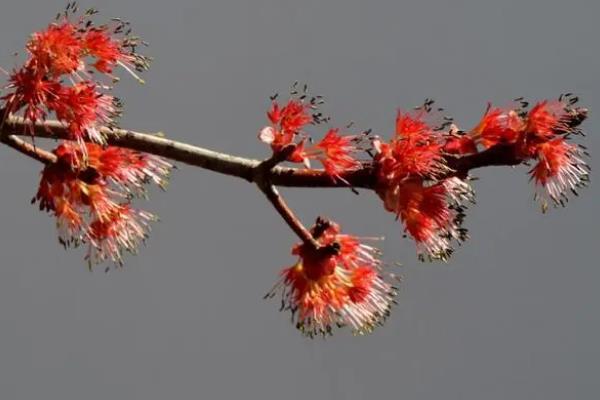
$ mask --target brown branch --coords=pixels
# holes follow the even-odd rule
[[[334,180],[322,170],[289,168],[279,166],[293,151],[296,145],[290,145],[263,161],[238,157],[167,139],[158,134],[141,133],[122,129],[101,128],[101,133],[106,137],[108,144],[131,149],[164,157],[169,159],[216,172],[241,178],[257,185],[291,229],[299,236],[303,243],[317,250],[321,249],[313,235],[302,223],[285,202],[274,185],[294,187],[347,187],[375,189],[376,183],[376,171],[368,165],[359,170],[346,173],[340,179]],[[0,141],[26,155],[46,164],[56,162],[56,156],[17,137],[16,135],[33,134],[40,138],[71,140],[67,127],[59,121],[46,121],[31,125],[21,117],[8,115],[0,126]],[[518,165],[523,161],[515,152],[514,146],[500,144],[474,154],[463,156],[446,155],[446,161],[450,169],[449,176],[465,177],[470,170],[487,166]],[[580,124],[587,115],[587,110],[581,109],[574,114],[570,124],[574,127]],[[0,115],[4,115],[4,110],[0,109]]]
[[[256,175],[255,170],[262,161],[254,159],[244,158],[218,152],[164,138],[158,134],[134,132],[129,130],[102,128],[102,132],[106,137],[109,144],[157,155],[176,161],[220,173],[241,178],[253,183]],[[373,189],[375,185],[374,171],[369,167],[343,174],[342,179],[334,180],[321,169],[304,169],[276,166],[270,170],[270,183],[277,186],[330,188],[335,187],[348,187],[344,180],[348,182],[351,187]],[[473,169],[487,166],[516,165],[519,161],[509,146],[499,145],[478,153],[461,157],[447,156],[448,165],[459,175],[464,175]],[[58,121],[47,120],[42,123],[36,123],[31,127],[36,137],[45,138],[70,139],[68,129]],[[26,135],[28,125],[21,117],[8,116],[0,132],[6,135]]]
[[[269,158],[261,162],[254,170],[253,180],[283,219],[296,235],[302,240],[305,245],[310,246],[315,250],[319,248],[319,245],[313,236],[287,204],[274,186],[271,181],[272,172],[276,165],[284,161],[295,149],[297,145],[289,145],[280,151],[275,153]]]
[[[265,185],[258,185],[261,190],[286,223],[292,230],[302,241],[304,243],[316,249],[320,246],[285,202],[274,186],[269,184]]]
[[[50,164],[56,162],[56,156],[53,154],[43,149],[33,145],[14,135],[0,135],[0,141],[5,144],[23,154],[45,164]]]

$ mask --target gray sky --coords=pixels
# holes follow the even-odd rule
[[[595,399],[600,391],[598,339],[600,335],[598,245],[598,186],[593,184],[566,207],[542,216],[533,202],[525,168],[478,171],[478,202],[466,218],[472,237],[447,265],[418,263],[412,243],[401,238],[401,227],[370,192],[357,197],[345,190],[286,190],[289,200],[308,224],[320,213],[338,220],[347,231],[363,235],[385,235],[385,260],[402,262],[404,278],[398,306],[385,327],[364,338],[341,333],[326,341],[304,339],[289,322],[289,315],[278,313],[278,302],[261,300],[282,267],[294,262],[288,251],[296,239],[252,185],[185,166],[175,173],[168,193],[155,193],[146,207],[162,216],[147,247],[136,257],[129,257],[123,271],[88,273],[80,252],[65,252],[57,245],[54,221],[29,204],[38,183],[39,166],[4,147],[0,147],[0,252],[0,397],[7,399],[137,399],[196,398],[219,399],[361,399],[366,398],[510,400],[529,399]],[[295,79],[305,82],[328,99],[327,110],[341,126],[350,120],[384,135],[392,132],[395,107],[411,107],[432,96],[465,127],[473,126],[489,100],[500,104],[521,95],[536,99],[574,91],[592,111],[585,143],[597,156],[600,101],[599,2],[592,0],[470,1],[291,1],[96,0],[83,5],[99,7],[104,15],[128,18],[151,45],[149,52],[157,58],[143,88],[125,78],[120,90],[126,102],[125,127],[166,132],[171,137],[228,152],[255,157],[265,156],[267,151],[256,139],[256,131],[264,125],[268,94],[285,91]],[[29,33],[46,25],[65,1],[3,0],[0,15],[0,65],[12,67],[12,53],[22,48]]]

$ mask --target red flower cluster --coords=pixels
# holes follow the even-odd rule
[[[338,134],[339,129],[330,129],[322,139],[317,144],[307,147],[305,139],[299,143],[294,153],[296,162],[302,162],[308,167],[310,167],[310,160],[315,159],[321,162],[327,174],[333,178],[343,180],[342,174],[346,172],[357,170],[361,168],[362,163],[352,156],[359,151],[358,144],[361,138],[356,135],[352,135],[342,136]]]
[[[529,173],[537,186],[544,188],[547,195],[555,204],[563,204],[567,200],[567,194],[587,184],[589,177],[589,170],[582,158],[585,152],[568,141],[572,134],[579,132],[574,128],[580,110],[573,107],[578,99],[566,96],[554,101],[546,100],[537,103],[528,111],[523,107],[501,108],[489,107],[479,124],[470,133],[471,137],[486,148],[501,144],[513,147],[515,156],[525,162],[532,159],[538,161]],[[543,210],[547,207],[546,196],[541,195]]]
[[[111,147],[104,148],[96,144],[85,144],[87,157],[83,156],[84,150],[70,143],[62,143],[54,151],[58,161],[49,165],[43,170],[39,188],[34,201],[39,201],[40,208],[56,215],[60,241],[66,246],[85,244],[89,246],[87,258],[91,264],[110,259],[116,263],[121,264],[123,251],[134,252],[141,241],[145,239],[149,223],[156,219],[151,213],[131,208],[132,195],[144,195],[144,183],[153,182],[160,186],[164,186],[172,165],[161,158],[121,148]]]
[[[377,176],[377,184],[376,191],[384,203],[386,210],[395,213],[402,221],[408,234],[415,240],[420,259],[426,255],[430,258],[445,259],[452,253],[451,239],[461,241],[467,238],[466,230],[460,227],[464,216],[463,205],[466,201],[473,201],[472,191],[467,182],[456,177],[448,177],[451,171],[446,165],[444,155],[448,153],[463,154],[476,150],[474,144],[465,136],[458,136],[454,127],[450,133],[434,126],[426,120],[432,117],[427,108],[423,107],[411,113],[398,112],[395,136],[387,143],[378,138],[373,142],[377,153],[374,159],[374,166]]]
[[[49,113],[55,113],[56,117],[67,125],[72,139],[82,142],[86,139],[103,144],[104,140],[98,129],[101,125],[111,125],[114,119],[119,113],[119,107],[113,97],[105,93],[108,86],[90,79],[94,70],[116,82],[116,77],[111,74],[114,67],[119,64],[140,81],[134,70],[142,71],[148,68],[148,59],[134,51],[140,43],[139,39],[129,36],[130,30],[127,23],[117,21],[111,26],[106,25],[96,26],[89,18],[96,12],[88,11],[84,17],[73,21],[69,18],[74,7],[69,5],[69,9],[60,20],[50,25],[44,30],[33,34],[27,45],[28,58],[23,66],[13,71],[9,77],[8,92],[2,99],[4,103],[3,107],[6,116],[22,111],[24,119],[32,124],[46,118]]]
[[[263,128],[259,134],[259,139],[263,142],[270,145],[274,153],[280,152],[287,146],[295,143],[296,136],[301,134],[304,127],[314,121],[310,113],[307,105],[296,99],[290,99],[286,105],[282,107],[275,101],[273,101],[271,108],[267,113],[267,116],[272,125]]]
[[[363,165],[352,155],[360,150],[358,146],[361,138],[355,135],[345,136],[339,135],[339,129],[330,129],[320,141],[314,145],[306,146],[308,137],[303,130],[306,125],[315,121],[315,117],[310,114],[311,106],[295,99],[291,99],[284,107],[280,107],[277,102],[273,102],[271,108],[266,114],[272,125],[263,128],[259,134],[259,139],[263,142],[270,145],[274,154],[282,151],[289,146],[294,146],[293,150],[286,159],[288,162],[302,163],[309,169],[311,159],[318,160],[324,167],[326,172],[334,179],[342,179],[343,173],[359,169]]]
[[[360,334],[368,333],[383,322],[388,315],[397,290],[381,276],[381,266],[378,249],[362,243],[357,237],[340,233],[340,227],[334,223],[319,219],[311,231],[321,247],[316,249],[305,244],[296,245],[291,253],[300,257],[294,266],[282,270],[282,279],[267,296],[274,297],[278,288],[282,288],[282,309],[290,310],[296,326],[303,334],[310,336],[331,334],[334,326],[351,326],[354,332]]]

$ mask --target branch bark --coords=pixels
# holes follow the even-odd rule
[[[10,147],[25,155],[43,163],[44,164],[50,164],[56,162],[56,156],[53,154],[36,146],[33,145],[14,135],[8,135],[0,134],[0,141]]]
[[[290,146],[262,161],[234,156],[164,138],[161,134],[144,133],[121,129],[104,127],[100,129],[109,144],[159,156],[175,161],[220,173],[244,179],[257,185],[287,224],[304,243],[316,250],[321,249],[313,234],[306,228],[289,207],[274,186],[303,187],[343,187],[364,188],[374,190],[376,185],[376,170],[368,165],[359,170],[346,173],[339,179],[334,180],[322,170],[281,167],[277,165],[285,160],[294,149],[295,145]],[[51,120],[30,124],[21,117],[7,114],[4,120],[0,122],[0,141],[20,152],[45,164],[50,164],[56,161],[56,156],[18,137],[18,135],[33,135],[38,138],[71,140],[70,135],[66,126],[59,121]],[[463,156],[446,155],[446,162],[451,171],[448,176],[465,177],[470,170],[487,166],[518,165],[523,161],[515,152],[514,146],[501,144],[474,154]],[[582,109],[571,119],[571,126],[579,125],[587,115],[587,110]],[[5,116],[4,110],[0,109],[0,116]]]
[[[255,170],[261,162],[260,160],[239,157],[168,139],[157,133],[144,133],[123,129],[101,128],[109,144],[161,156],[175,161],[243,179],[255,183]],[[373,169],[365,168],[347,173],[335,181],[321,169],[305,169],[276,166],[270,170],[269,177],[271,184],[279,186],[324,188],[349,187],[343,180],[348,182],[350,187],[371,189],[375,188],[375,175]],[[461,157],[447,156],[448,166],[454,170],[456,175],[466,175],[470,170],[488,166],[515,165],[519,162],[510,146],[499,145],[478,153]],[[20,117],[9,114],[1,128],[0,135],[5,138],[15,135],[25,135],[32,131],[37,138],[70,139],[67,128],[60,121],[50,120],[36,123],[31,126]],[[52,162],[47,152],[40,158],[46,162]]]
[[[311,233],[302,223],[285,201],[276,188],[272,183],[271,177],[273,169],[282,162],[295,150],[296,146],[292,144],[284,148],[279,152],[274,154],[254,168],[253,180],[259,189],[267,198],[286,223],[298,237],[302,240],[305,245],[310,246],[315,250],[319,248],[319,245]]]

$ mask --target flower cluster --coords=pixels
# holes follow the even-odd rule
[[[451,175],[452,170],[446,165],[445,154],[468,154],[476,151],[474,143],[466,136],[459,134],[452,124],[447,131],[448,123],[436,126],[428,120],[432,119],[431,109],[427,105],[412,112],[398,111],[395,136],[387,143],[380,138],[374,139],[375,156],[373,161],[377,179],[376,191],[383,201],[385,209],[396,214],[403,223],[406,231],[416,242],[418,255],[423,260],[425,257],[446,260],[453,251],[452,240],[462,241],[467,238],[466,230],[461,226],[464,216],[464,204],[473,200],[473,193],[467,181]]]
[[[555,204],[563,205],[568,200],[567,195],[586,185],[589,179],[589,168],[583,159],[586,154],[585,149],[569,142],[573,135],[579,133],[576,127],[585,115],[585,110],[574,107],[578,99],[567,94],[556,100],[546,100],[538,102],[529,110],[525,109],[528,104],[523,102],[517,107],[502,108],[489,106],[478,125],[468,135],[485,148],[500,145],[511,146],[516,157],[523,162],[531,160],[538,161],[530,171],[531,178],[535,181],[537,187],[545,189],[543,193],[539,192],[535,195],[541,200],[543,209],[547,209],[547,197]]]
[[[319,244],[318,249],[304,243],[294,246],[292,254],[298,256],[298,261],[292,266],[283,270],[281,279],[266,297],[274,297],[280,288],[282,295],[282,309],[292,311],[292,320],[301,332],[309,337],[330,335],[334,327],[350,326],[356,334],[368,333],[383,322],[388,315],[396,294],[396,289],[382,277],[382,267],[377,249],[363,243],[360,238],[341,233],[339,225],[322,219],[318,219],[311,232]]]
[[[140,80],[135,71],[142,71],[148,68],[149,59],[135,51],[142,42],[131,34],[128,22],[115,20],[109,25],[97,25],[91,20],[96,10],[88,10],[82,18],[75,17],[76,7],[73,3],[69,3],[66,11],[44,30],[33,34],[26,47],[28,57],[25,63],[10,74],[9,83],[6,88],[8,93],[2,97],[4,113],[3,118],[22,111],[24,119],[28,122],[30,127],[35,123],[44,120],[51,112],[67,126],[70,138],[82,144],[85,139],[104,144],[104,138],[99,130],[99,126],[111,126],[120,112],[120,103],[107,92],[110,88],[106,83],[92,78],[92,76],[104,76],[115,82],[119,79],[112,73],[117,64]]]
[[[310,160],[318,160],[323,166],[327,174],[334,179],[343,180],[344,173],[361,169],[362,163],[353,156],[360,151],[361,135],[339,135],[339,129],[329,129],[322,139],[314,145],[304,129],[309,124],[317,124],[324,121],[321,114],[315,111],[321,100],[317,97],[313,97],[306,103],[306,95],[302,95],[300,99],[292,98],[282,107],[274,100],[270,109],[266,114],[271,124],[263,128],[259,133],[259,139],[270,146],[274,154],[289,150],[286,161],[297,163],[301,163],[310,168]]]
[[[91,265],[109,259],[118,264],[122,262],[123,251],[135,252],[138,246],[145,238],[149,229],[149,223],[155,220],[155,216],[147,212],[131,208],[132,197],[145,195],[144,184],[152,182],[164,188],[172,165],[159,157],[121,148],[105,147],[87,142],[85,151],[78,145],[66,141],[53,151],[58,161],[45,167],[43,171],[37,194],[33,200],[39,202],[40,210],[45,210],[55,215],[59,232],[59,240],[66,247],[88,244],[88,252],[86,257]],[[84,151],[88,157],[83,157]]]

